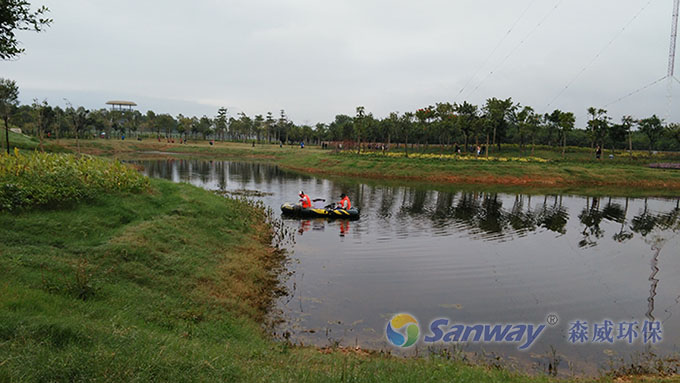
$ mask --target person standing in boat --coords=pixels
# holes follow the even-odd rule
[[[312,205],[310,197],[307,195],[302,191],[300,191],[299,194],[300,198],[299,202],[301,203],[302,208],[311,208]]]
[[[337,203],[337,207],[335,208],[341,208],[347,210],[351,209],[351,202],[349,198],[346,194],[342,193],[340,197],[341,197],[341,200]]]

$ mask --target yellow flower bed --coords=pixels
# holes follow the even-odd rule
[[[433,159],[459,161],[473,161],[496,162],[526,162],[543,163],[550,161],[546,159],[537,157],[507,157],[491,156],[487,157],[483,155],[477,156],[471,155],[427,153],[408,153],[408,159]],[[383,157],[406,158],[405,154],[402,152],[361,152],[360,155],[368,157]],[[356,155],[356,152],[343,152],[343,154]]]

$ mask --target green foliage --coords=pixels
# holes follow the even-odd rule
[[[47,7],[41,7],[34,12],[31,11],[29,2],[24,0],[3,0],[0,4],[0,59],[5,60],[14,58],[25,51],[20,46],[15,34],[16,31],[33,31],[40,32],[52,22],[53,20],[42,17],[49,11]]]
[[[34,152],[28,155],[20,154],[16,148],[14,155],[0,155],[0,210],[13,210],[37,206],[58,206],[65,203],[75,202],[91,198],[100,193],[123,192],[140,192],[146,190],[149,184],[149,180],[133,169],[117,161],[110,161],[89,156],[78,157],[70,155]]]
[[[655,115],[651,117],[643,119],[638,122],[639,130],[647,136],[649,143],[649,149],[650,151],[655,148],[655,144],[659,139],[661,137],[664,130],[663,124],[661,119]]]

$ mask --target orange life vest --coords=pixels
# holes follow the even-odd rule
[[[312,205],[310,197],[308,195],[304,194],[301,198],[302,208],[310,208]]]
[[[342,208],[347,209],[345,210],[351,209],[351,204],[350,200],[348,196],[345,196],[339,203]]]

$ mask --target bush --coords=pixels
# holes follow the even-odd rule
[[[35,206],[57,206],[64,203],[75,202],[92,198],[99,193],[124,192],[138,193],[150,187],[148,179],[133,169],[116,161],[109,161],[96,157],[34,152],[29,155],[22,155],[16,148],[13,155],[0,154],[0,210],[13,210]]]

